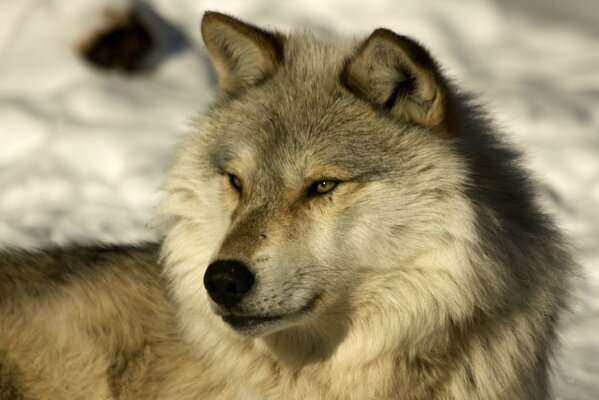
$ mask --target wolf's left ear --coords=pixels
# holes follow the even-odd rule
[[[376,106],[387,110],[393,115],[427,127],[439,126],[443,123],[446,112],[446,85],[436,63],[427,51],[416,41],[383,28],[374,31],[371,35],[348,61],[342,73],[341,79],[348,89]]]
[[[229,93],[258,84],[275,72],[282,59],[285,36],[278,33],[269,32],[226,15],[214,12],[206,12],[202,18],[201,29],[203,39],[215,68],[221,93]]]

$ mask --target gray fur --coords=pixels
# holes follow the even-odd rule
[[[35,254],[11,251],[0,256],[0,398],[191,398],[214,399],[549,399],[548,375],[558,319],[569,300],[570,280],[578,270],[557,227],[538,204],[535,186],[518,155],[469,96],[459,91],[443,76],[433,58],[414,40],[378,29],[366,41],[342,41],[299,33],[286,35],[264,31],[226,16],[209,13],[201,28],[221,82],[220,98],[204,116],[181,149],[165,189],[169,193],[154,222],[165,232],[160,262],[164,277],[159,274],[156,247],[57,250]],[[241,302],[228,310],[210,301],[201,284],[208,263],[218,259],[235,259],[247,263],[257,278],[254,287]],[[234,330],[220,318],[232,315],[280,318]],[[314,197],[311,187],[322,180],[338,183],[330,192]],[[229,175],[236,175],[242,187],[231,187]]]

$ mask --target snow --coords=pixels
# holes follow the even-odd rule
[[[296,27],[341,34],[364,34],[381,25],[415,37],[427,45],[442,62],[447,73],[468,89],[478,92],[503,127],[527,153],[529,163],[543,183],[547,205],[570,236],[586,273],[580,285],[580,300],[562,327],[563,346],[557,357],[554,384],[557,399],[588,400],[599,398],[599,17],[599,3],[592,0],[569,2],[467,0],[415,2],[399,1],[330,1],[306,0],[302,2],[187,0],[151,1],[156,12],[182,30],[187,38],[182,51],[165,54],[153,70],[137,75],[101,72],[84,63],[72,49],[105,23],[109,10],[125,9],[128,0],[97,0],[91,3],[75,0],[0,1],[0,246],[34,247],[85,241],[129,242],[157,238],[147,224],[161,195],[159,190],[167,166],[190,118],[210,102],[215,81],[198,33],[200,15],[207,9],[223,11],[263,25],[285,29]]]

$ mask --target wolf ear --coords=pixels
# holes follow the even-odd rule
[[[422,46],[412,39],[382,28],[374,31],[347,62],[341,77],[342,81],[348,89],[378,107],[388,110],[395,116],[428,127],[438,126],[443,122],[446,112],[446,87],[445,82],[434,60]]]
[[[203,39],[215,68],[221,93],[230,93],[259,83],[274,73],[282,60],[285,36],[278,33],[272,33],[247,24],[229,16],[214,12],[205,12],[201,24],[201,30]]]

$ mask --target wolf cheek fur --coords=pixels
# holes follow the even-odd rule
[[[166,185],[168,195],[156,217],[165,234],[161,255],[165,276],[176,307],[181,332],[169,325],[170,302],[157,294],[164,283],[157,278],[135,279],[152,259],[125,252],[102,263],[108,274],[115,270],[139,284],[114,300],[98,275],[86,281],[106,303],[127,312],[127,319],[114,317],[112,323],[124,332],[137,321],[135,307],[152,307],[160,321],[133,334],[112,332],[110,346],[94,346],[97,378],[102,391],[122,398],[317,399],[547,399],[549,361],[559,315],[568,300],[569,278],[576,268],[557,229],[537,204],[532,184],[520,164],[520,157],[496,132],[478,107],[451,85],[428,52],[415,40],[378,28],[363,42],[321,39],[305,33],[285,35],[267,31],[222,14],[205,13],[201,31],[219,81],[219,98],[181,148]],[[16,364],[26,378],[32,367],[0,349],[0,366]],[[81,288],[75,279],[51,297],[60,305]],[[0,296],[14,321],[16,304],[35,301]],[[105,376],[101,367],[112,360],[116,366]],[[118,348],[121,336],[128,338],[126,351]],[[62,315],[78,327],[76,314]],[[0,334],[12,331],[0,321]]]

